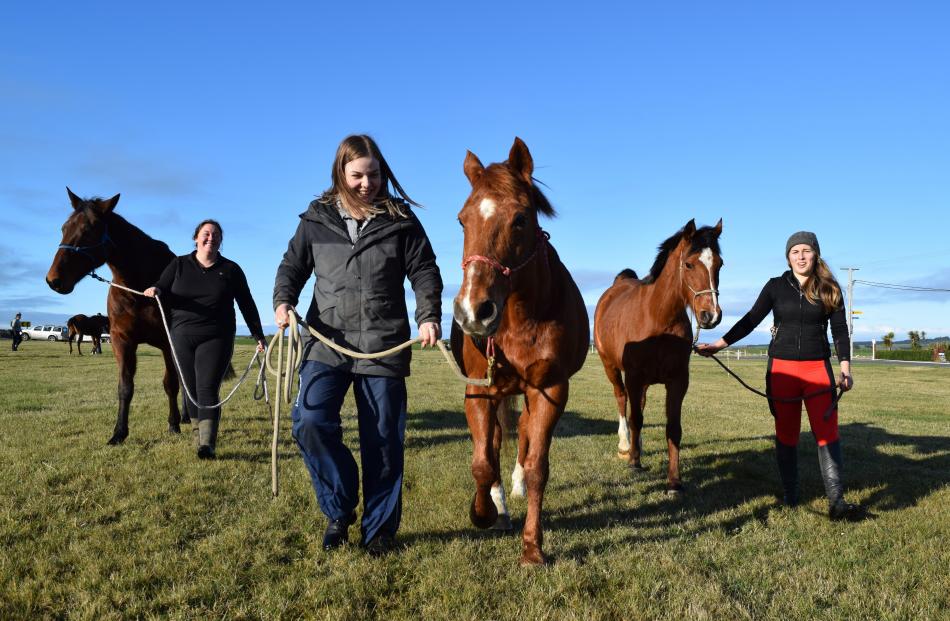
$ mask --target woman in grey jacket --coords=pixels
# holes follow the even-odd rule
[[[368,353],[384,350],[406,341],[410,335],[403,283],[408,277],[416,298],[415,318],[423,346],[435,345],[440,336],[442,282],[433,251],[422,226],[409,207],[412,202],[399,184],[374,141],[364,134],[346,137],[338,148],[331,175],[333,185],[307,207],[277,271],[273,300],[277,326],[283,327],[311,273],[317,278],[306,319],[309,324],[341,346]],[[405,377],[409,375],[410,348],[382,359],[354,360],[340,354],[311,337],[305,347],[305,358],[300,369],[300,391],[292,412],[294,436],[310,474],[320,508],[329,520],[322,546],[329,551],[348,542],[348,528],[354,521],[360,492],[356,460],[342,441],[340,410],[345,394],[352,384],[357,407],[362,471],[363,510],[361,528],[363,545],[375,556],[391,550],[400,521],[406,398]]]

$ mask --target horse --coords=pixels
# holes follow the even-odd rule
[[[464,230],[463,279],[455,303],[450,345],[459,366],[470,377],[484,377],[490,368],[493,375],[491,386],[466,386],[465,412],[473,443],[472,471],[476,488],[469,515],[475,527],[511,530],[500,470],[502,427],[499,417],[503,403],[518,394],[524,394],[524,407],[519,419],[517,461],[512,478],[512,495],[527,494],[528,506],[523,531],[521,565],[545,564],[541,520],[542,500],[549,473],[549,452],[554,428],[567,405],[570,377],[582,367],[589,347],[589,323],[586,307],[576,284],[538,223],[539,215],[554,217],[554,209],[533,181],[533,158],[524,142],[516,137],[506,162],[484,166],[472,152],[467,152],[463,168],[472,190],[457,217]]]
[[[67,339],[69,346],[70,356],[72,353],[72,346],[73,338],[77,336],[77,351],[81,357],[81,343],[84,335],[90,335],[93,342],[93,354],[101,354],[101,334],[109,332],[109,318],[98,313],[94,316],[87,316],[83,314],[76,314],[67,321],[68,334]]]
[[[709,330],[719,324],[722,316],[718,300],[719,272],[723,264],[718,240],[722,230],[722,219],[713,227],[697,228],[692,219],[679,231],[663,242],[648,276],[641,280],[629,268],[620,273],[599,300],[595,310],[594,341],[614,393],[619,414],[618,439],[618,457],[627,459],[634,473],[644,469],[641,462],[643,414],[648,386],[663,383],[666,389],[666,432],[668,455],[667,492],[675,494],[683,491],[679,471],[679,450],[682,433],[681,408],[689,383],[689,362],[694,340],[686,307],[691,308],[700,328]],[[629,419],[626,414],[628,399],[631,405]]]
[[[103,264],[108,264],[115,283],[141,291],[155,283],[174,255],[165,243],[152,238],[114,212],[120,197],[82,199],[66,188],[73,211],[62,227],[62,241],[55,254],[46,278],[47,285],[54,291],[63,295],[71,293],[77,282]],[[168,425],[169,432],[180,433],[180,423],[190,423],[187,413],[182,417],[177,402],[179,381],[158,307],[151,299],[110,286],[107,301],[107,313],[110,320],[110,338],[119,373],[117,422],[108,444],[119,445],[129,436],[128,421],[130,403],[133,397],[138,345],[145,343],[160,349],[164,357],[165,369],[163,384],[169,402]]]

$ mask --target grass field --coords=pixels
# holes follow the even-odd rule
[[[772,452],[772,422],[764,402],[742,388],[711,361],[694,359],[692,384],[684,408],[683,478],[688,490],[680,499],[666,496],[661,386],[653,388],[645,419],[645,474],[633,475],[616,456],[616,420],[612,396],[595,354],[573,381],[571,401],[554,439],[544,515],[545,547],[553,562],[544,568],[519,568],[520,533],[502,536],[474,530],[469,523],[471,445],[462,409],[462,390],[436,351],[416,352],[411,379],[401,551],[383,559],[371,559],[355,545],[327,556],[319,546],[324,525],[286,421],[281,444],[282,496],[270,496],[268,411],[245,387],[225,410],[216,462],[198,462],[187,435],[168,435],[159,352],[146,346],[141,352],[128,441],[121,447],[105,446],[114,425],[116,376],[108,344],[105,356],[68,357],[64,344],[27,342],[14,354],[4,340],[0,368],[0,619],[76,618],[367,619],[950,619],[950,370],[855,364],[856,389],[842,402],[842,433],[849,498],[867,504],[874,518],[855,524],[830,523],[823,515],[825,508],[813,439],[803,434],[801,458],[803,505],[792,511],[777,506],[778,480]],[[763,386],[764,360],[730,363],[750,384]],[[355,446],[355,413],[351,398],[344,408],[348,441]],[[243,369],[252,348],[239,346],[234,365]],[[523,522],[525,501],[510,504],[517,527]],[[507,444],[504,468],[510,472],[514,444]]]

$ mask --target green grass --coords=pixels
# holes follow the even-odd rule
[[[68,357],[63,344],[26,342],[19,352],[0,353],[0,619],[76,618],[386,619],[652,619],[950,619],[950,491],[947,484],[950,468],[950,374],[945,369],[855,365],[856,388],[842,402],[842,433],[849,498],[867,505],[875,517],[855,525],[827,521],[813,440],[803,434],[801,461],[803,506],[790,511],[776,506],[777,478],[772,452],[772,420],[763,401],[742,388],[711,361],[693,359],[691,388],[685,402],[682,472],[688,490],[680,499],[666,496],[661,386],[651,389],[644,440],[646,473],[634,476],[616,456],[616,419],[612,396],[595,354],[573,381],[570,402],[553,444],[544,515],[545,547],[553,562],[544,568],[519,568],[520,533],[504,536],[474,530],[469,523],[471,444],[462,409],[462,389],[436,351],[415,352],[411,379],[401,551],[383,559],[370,559],[356,545],[327,556],[319,547],[324,524],[285,419],[280,440],[282,495],[271,499],[269,466],[270,412],[245,387],[225,410],[216,462],[198,462],[187,435],[168,435],[158,350],[142,347],[128,440],[120,447],[105,446],[114,425],[116,376],[112,357]],[[750,384],[763,386],[764,359],[730,363]],[[354,406],[350,398],[344,407],[347,441],[356,447]],[[510,503],[516,526],[523,524],[525,501]],[[252,347],[238,346],[234,366],[243,369]],[[512,442],[503,451],[506,482],[514,459]]]

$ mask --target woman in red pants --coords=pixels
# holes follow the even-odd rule
[[[820,257],[820,248],[815,233],[800,231],[790,236],[786,245],[786,257],[790,270],[768,281],[752,308],[724,337],[711,344],[700,344],[697,349],[700,354],[709,356],[747,336],[772,311],[774,320],[766,380],[767,390],[772,397],[786,399],[814,395],[803,399],[812,431],[817,441],[820,468],[829,504],[829,517],[834,520],[859,517],[860,508],[845,501],[841,479],[842,465],[835,386],[849,391],[853,385],[850,367],[850,342],[841,289],[827,265]],[[802,400],[790,402],[769,400],[776,427],[776,453],[786,506],[795,506],[798,502],[797,446],[801,427]],[[836,382],[830,359],[830,350],[827,335],[829,323],[840,367],[840,375]]]

